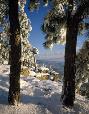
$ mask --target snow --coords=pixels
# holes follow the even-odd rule
[[[36,73],[36,77],[48,76],[49,76],[49,73]]]
[[[43,66],[40,67],[40,68],[43,72],[45,70],[46,71],[47,70],[48,72],[49,69]]]
[[[36,73],[34,71],[30,71],[30,75],[32,76],[36,76]]]
[[[8,100],[8,96],[9,78],[9,66],[3,65],[1,65],[0,68],[0,114],[89,114],[89,101],[83,97],[77,94],[76,97],[75,104],[73,108],[72,109],[64,108],[63,107],[60,101],[61,92],[62,88],[62,84],[61,82],[57,82],[49,80],[45,80],[41,81],[35,77],[28,76],[28,77],[21,76],[20,82],[21,84],[21,103],[17,106],[12,106],[8,105],[7,98]]]

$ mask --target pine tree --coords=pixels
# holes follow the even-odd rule
[[[20,99],[20,80],[21,64],[21,44],[20,31],[20,27],[18,13],[18,0],[12,1],[13,0],[9,0],[9,13],[10,29],[10,40],[11,50],[9,54],[11,55],[9,55],[10,57],[10,65],[11,63],[10,68],[10,84],[9,91],[8,100],[9,104],[13,105],[17,105],[19,103]]]
[[[80,88],[83,83],[88,82],[89,84],[89,37],[84,43],[82,47],[79,51],[76,58],[76,87],[78,93],[80,89]]]
[[[8,65],[9,52],[8,54],[9,50],[9,42],[8,43],[9,40],[8,38],[8,41],[5,41],[5,40],[7,36],[4,32],[1,32],[0,35],[0,64],[4,64],[6,60]]]
[[[27,1],[19,1],[19,17],[20,29],[21,45],[22,49],[21,50],[22,55],[21,53],[21,64],[27,66],[32,67],[33,64],[34,66],[34,55],[32,51],[31,51],[33,48],[28,39],[30,31],[32,30],[31,23],[27,16],[27,15],[24,10],[24,9],[26,2]],[[10,60],[9,57],[9,49],[10,51],[9,39],[10,35],[9,37],[9,19],[8,22],[6,19],[5,21],[4,19],[3,24],[1,24],[3,29],[3,32],[1,32],[0,42],[2,47],[0,50],[1,54],[0,55],[1,60],[0,58],[0,61],[3,65],[4,63],[4,61],[8,61]],[[6,10],[7,12],[8,10],[8,3],[7,5],[4,3],[2,3],[3,7],[5,4]],[[3,15],[1,19],[2,19],[3,21],[4,17],[6,17],[6,13],[5,12],[1,14],[3,14]],[[7,19],[8,17],[8,11],[7,13]],[[7,55],[5,56],[2,55]],[[10,65],[10,62],[9,63]]]
[[[42,30],[47,34],[46,39],[46,43],[45,41],[44,46],[48,48],[53,46],[54,43],[61,42],[62,39],[65,40],[65,37],[61,35],[66,32],[66,40],[65,53],[65,57],[64,74],[64,78],[63,91],[62,100],[64,105],[69,107],[74,105],[75,93],[75,78],[76,68],[75,64],[76,50],[77,37],[78,33],[78,28],[80,23],[86,16],[89,11],[85,9],[88,9],[89,1],[87,0],[59,0],[54,0],[52,1],[54,5],[54,6],[52,10],[51,11],[45,19],[45,21],[42,27]],[[30,8],[33,10],[33,9],[38,7],[40,3],[40,0],[35,0],[33,1],[31,0]],[[62,28],[64,29],[62,34],[62,32],[61,32]],[[66,27],[66,31],[65,29]]]
[[[14,2],[16,3],[9,1],[4,1],[4,2],[2,1],[0,5],[1,5],[2,13],[0,20],[1,18],[1,24],[2,32],[0,34],[0,60],[1,64],[4,64],[4,61],[6,61],[10,60],[9,64],[11,65],[10,70],[10,83],[9,94],[8,98],[9,104],[15,105],[16,101],[18,104],[20,97],[20,84],[19,80],[20,78],[21,64],[27,66],[27,67],[30,66],[31,68],[33,64],[34,66],[34,53],[32,52],[33,48],[30,43],[28,39],[29,33],[32,30],[31,23],[26,14],[24,10],[24,9],[26,2],[25,0],[24,1]],[[12,15],[14,11],[14,8],[16,8],[16,13],[15,11],[16,18],[15,20],[14,15]],[[13,34],[11,34],[9,33],[9,29],[10,27],[10,32],[13,32]],[[8,7],[10,7],[9,10],[9,15],[8,13]],[[12,50],[16,48],[18,50]],[[13,83],[14,81],[15,85],[13,85]],[[9,21],[10,19],[10,23],[9,25]],[[15,30],[18,29],[18,31]],[[15,58],[16,55],[17,58]],[[11,25],[13,24],[14,26]],[[14,46],[15,48],[12,47]],[[18,2],[18,6],[17,4]],[[12,8],[12,12],[11,10]],[[10,58],[9,56],[10,54]],[[8,17],[9,16],[9,19]],[[13,37],[15,38],[12,38]],[[13,58],[14,57],[14,60]],[[13,69],[14,68],[16,69]]]
[[[0,46],[1,44],[0,49],[0,63],[3,64],[5,59],[7,61],[9,56],[8,53],[10,47],[9,44],[9,26],[8,13],[8,9],[9,11],[8,6],[8,0],[1,0],[0,3],[0,14],[1,12],[0,17],[0,31],[1,29],[0,36]]]

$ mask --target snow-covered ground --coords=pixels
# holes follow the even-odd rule
[[[9,78],[9,66],[3,65],[1,65],[0,68],[0,114],[89,114],[89,110],[88,105],[89,107],[89,101],[87,100],[83,97],[79,95],[76,95],[76,99],[74,108],[72,109],[68,109],[62,108],[62,106],[60,100],[62,86],[61,82],[57,82],[48,80],[41,81],[34,77],[29,76],[27,77],[21,77],[21,103],[17,106],[9,106],[7,100],[8,96]]]

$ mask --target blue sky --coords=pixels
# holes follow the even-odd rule
[[[42,59],[42,58],[45,59],[58,59],[59,57],[59,60],[62,60],[64,56],[64,50],[65,46],[63,45],[55,45],[52,50],[46,49],[43,47],[44,39],[45,34],[41,31],[41,26],[43,22],[44,17],[48,12],[50,8],[51,7],[44,7],[38,8],[40,9],[32,12],[29,12],[28,8],[26,6],[26,12],[30,20],[31,20],[32,30],[30,34],[29,41],[31,42],[32,46],[37,47],[39,50],[39,58]],[[78,42],[77,49],[79,49],[82,45],[85,39],[84,36],[79,38],[78,37]]]

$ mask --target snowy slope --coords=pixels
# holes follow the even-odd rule
[[[76,99],[74,108],[69,110],[70,109],[66,109],[62,108],[62,106],[60,100],[62,85],[60,81],[60,83],[48,80],[42,81],[39,80],[34,77],[21,77],[21,81],[20,79],[21,85],[21,104],[20,102],[19,106],[9,106],[7,101],[8,93],[8,89],[9,85],[8,80],[9,82],[9,75],[8,77],[9,71],[9,66],[7,66],[1,65],[0,68],[0,114],[89,114],[89,108],[88,110],[89,102],[89,101],[84,98],[84,97],[77,95],[76,94]]]

